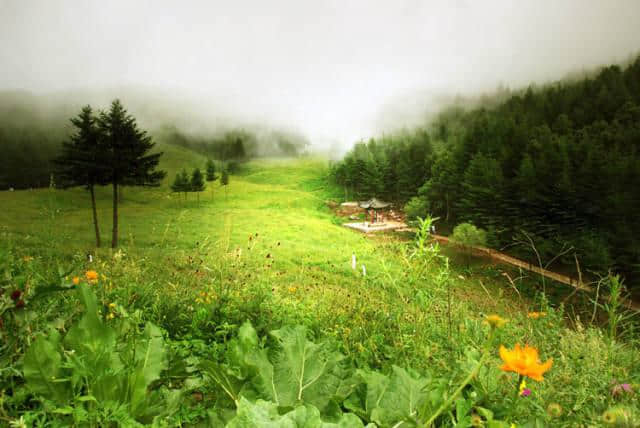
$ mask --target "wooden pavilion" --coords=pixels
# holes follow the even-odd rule
[[[370,215],[371,220],[371,224],[376,223],[378,220],[380,211],[388,209],[391,205],[391,203],[385,202],[378,199],[374,197],[374,198],[364,201],[358,203],[358,206],[366,210]]]

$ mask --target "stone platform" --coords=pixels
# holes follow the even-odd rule
[[[408,226],[404,223],[395,221],[386,221],[381,223],[357,222],[343,224],[343,226],[353,229],[357,230],[364,233],[370,233],[388,231],[392,231],[398,229],[406,228]]]

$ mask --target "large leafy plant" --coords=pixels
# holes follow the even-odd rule
[[[287,326],[271,332],[266,340],[260,340],[254,328],[247,321],[240,329],[237,337],[229,342],[223,363],[207,361],[201,363],[201,369],[227,398],[227,404],[237,409],[227,421],[229,427],[287,427],[304,426],[317,427],[362,426],[366,423],[380,427],[405,427],[420,426],[443,401],[444,384],[442,380],[424,377],[411,370],[395,367],[389,375],[369,370],[357,370],[346,358],[327,342],[315,343],[308,339],[307,330],[301,326]],[[219,425],[225,420],[224,412],[218,411],[216,417]]]
[[[84,315],[68,332],[64,338],[55,330],[51,329],[47,335],[38,337],[25,354],[23,370],[27,388],[37,397],[41,399],[50,412],[77,424],[89,423],[103,425],[116,424],[134,426],[139,423],[148,423],[158,416],[171,411],[179,396],[179,391],[169,392],[152,387],[167,367],[166,352],[161,332],[154,324],[147,323],[141,332],[135,324],[125,320],[106,322],[101,315],[96,296],[87,284],[81,284],[78,288],[79,297],[85,309]]]

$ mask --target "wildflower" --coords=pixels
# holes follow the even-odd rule
[[[537,381],[543,381],[542,375],[552,367],[552,359],[540,364],[538,350],[527,345],[522,349],[518,343],[515,347],[512,351],[507,349],[501,344],[499,351],[500,356],[504,363],[500,368],[504,371],[511,371],[530,378]]]
[[[25,305],[25,304],[24,300],[21,299],[17,301],[15,305],[16,309],[20,309],[24,307]]]
[[[562,408],[559,404],[555,403],[551,403],[547,408],[547,413],[550,417],[555,418],[559,418],[562,414]]]
[[[288,291],[291,293],[295,293],[297,291],[297,287],[293,286],[292,286],[288,288]]]
[[[106,320],[110,320],[114,318],[115,316],[116,315],[112,312],[108,313],[106,317],[108,319]]]
[[[113,303],[111,303],[108,305],[110,309],[114,309],[116,306],[116,304],[112,302]]]
[[[628,383],[624,383],[620,384],[616,383],[613,387],[611,391],[611,392],[614,397],[620,396],[624,394],[633,394],[633,390],[630,384]]]
[[[546,312],[529,312],[528,314],[528,318],[535,319],[537,319],[546,316]]]
[[[74,285],[78,285],[80,281],[80,278],[76,276],[74,278],[73,276],[72,282]]]
[[[22,293],[20,290],[14,290],[10,296],[13,301],[17,301],[20,297]]]
[[[498,315],[494,314],[486,317],[484,322],[489,325],[493,328],[499,328],[503,326],[507,321]]]
[[[94,283],[98,281],[98,274],[96,271],[92,270],[88,270],[87,272],[86,270],[85,276],[88,281],[92,283]]]
[[[519,394],[522,395],[527,388],[526,387],[526,380],[527,379],[523,378],[519,386]]]

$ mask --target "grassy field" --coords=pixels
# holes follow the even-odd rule
[[[321,159],[263,160],[247,163],[225,189],[215,181],[199,197],[170,194],[167,184],[181,168],[203,167],[205,159],[189,151],[167,145],[161,167],[170,173],[161,188],[125,188],[120,213],[120,247],[116,252],[108,248],[111,225],[110,188],[98,189],[98,207],[104,247],[94,249],[88,193],[82,189],[0,192],[0,229],[8,287],[18,284],[30,298],[23,313],[5,308],[5,323],[28,333],[12,339],[3,331],[3,361],[11,370],[2,371],[3,400],[0,415],[6,422],[24,416],[32,423],[55,420],[55,413],[69,423],[69,412],[52,413],[51,403],[39,401],[24,388],[23,355],[40,333],[52,326],[65,333],[85,311],[71,291],[40,296],[51,285],[66,287],[73,277],[94,269],[101,277],[94,289],[106,317],[113,313],[116,320],[136,319],[139,326],[150,321],[161,328],[169,350],[169,369],[192,358],[225,360],[224,353],[243,322],[249,319],[260,336],[287,325],[304,325],[313,339],[329,341],[356,368],[389,372],[393,366],[410,367],[439,385],[432,402],[443,404],[465,377],[487,341],[486,315],[497,314],[510,321],[492,336],[492,348],[482,368],[458,396],[458,403],[437,416],[437,426],[470,426],[471,420],[491,426],[486,408],[505,423],[540,424],[531,426],[596,426],[603,423],[603,413],[612,410],[630,418],[638,401],[634,393],[611,394],[614,385],[640,383],[640,362],[635,332],[625,332],[623,322],[615,330],[593,327],[537,294],[534,280],[510,284],[503,271],[515,278],[518,273],[480,263],[456,263],[456,252],[414,248],[413,241],[391,235],[365,236],[344,227],[325,202],[341,194],[327,182],[328,163]],[[190,398],[182,400],[174,412],[163,420],[172,426],[219,426],[231,418],[220,409],[220,392],[206,375],[195,369],[175,381]],[[543,361],[552,357],[555,363],[542,382],[529,382],[533,393],[525,399],[511,393],[519,388],[518,376],[501,371],[497,345],[528,344],[538,347]],[[418,412],[394,426],[414,426],[428,419]],[[385,426],[385,419],[359,415],[363,420]],[[358,269],[351,269],[351,254],[357,255]],[[86,261],[87,252],[95,256],[92,264]],[[531,312],[545,313],[538,317],[527,316]]]

